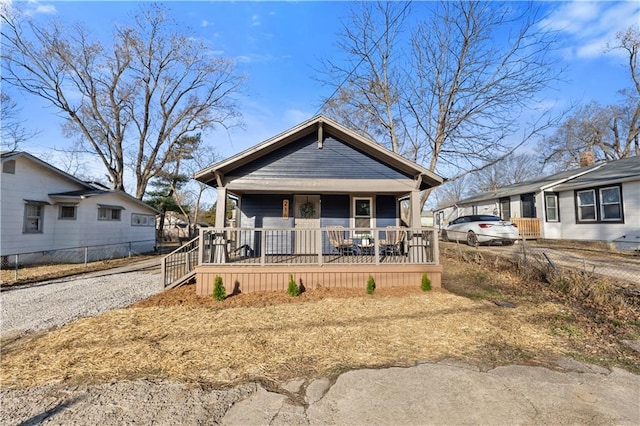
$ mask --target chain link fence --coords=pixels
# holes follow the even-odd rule
[[[457,250],[462,257],[466,258],[470,255],[478,262],[488,261],[484,258],[483,253],[489,253],[508,260],[517,266],[519,272],[533,278],[538,278],[546,282],[564,292],[593,296],[597,292],[605,292],[604,289],[609,288],[611,294],[616,293],[623,295],[635,304],[640,304],[640,255],[634,251],[616,250],[605,245],[559,242],[531,241],[522,238],[511,245],[503,245],[499,242],[470,246],[463,241],[457,242]]]
[[[20,269],[26,267],[50,265],[73,264],[82,264],[86,265],[91,262],[117,259],[136,256],[156,251],[156,240],[140,240],[114,244],[73,247],[61,249],[49,250],[2,255],[1,258],[1,269],[4,271],[11,270],[15,271],[14,279],[18,281]]]

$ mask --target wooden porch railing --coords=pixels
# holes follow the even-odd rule
[[[432,228],[404,228],[398,227],[368,228],[325,227],[300,229],[292,228],[240,228],[206,229],[201,230],[201,241],[199,259],[204,264],[217,264],[228,263],[262,265],[303,264],[312,265],[335,264],[373,264],[390,263],[413,264],[438,264],[437,232]]]
[[[517,225],[519,232],[519,237],[522,239],[537,239],[541,237],[541,226],[540,219],[536,218],[511,218],[508,220]]]
[[[165,288],[170,288],[176,286],[192,277],[195,273],[195,267],[198,263],[198,259],[200,237],[196,237],[183,245],[166,256],[162,260],[161,268],[162,274],[162,281]]]
[[[168,255],[162,261],[163,284],[167,288],[179,285],[194,275],[196,266],[200,264],[233,264],[239,267],[263,265],[332,265],[439,264],[437,231],[432,228],[405,228],[401,227],[369,228],[326,227],[301,229],[289,228],[268,229],[264,228],[241,228],[201,229],[200,235]]]

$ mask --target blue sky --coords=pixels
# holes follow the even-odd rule
[[[247,75],[247,86],[240,102],[246,128],[203,135],[215,147],[220,157],[227,157],[279,133],[315,115],[319,110],[321,98],[330,94],[331,90],[314,79],[320,58],[334,57],[336,37],[340,24],[349,14],[350,2],[245,2],[165,1],[176,20],[191,27],[196,34],[206,40],[217,53],[237,60],[239,71]],[[551,14],[546,24],[562,32],[562,65],[567,68],[565,77],[569,81],[548,94],[549,101],[561,107],[570,103],[596,100],[604,104],[617,102],[617,91],[631,85],[624,56],[614,53],[605,54],[602,49],[608,41],[613,41],[616,32],[640,21],[640,1],[623,2],[545,2],[540,4]],[[31,15],[44,19],[56,18],[68,23],[81,21],[102,37],[109,37],[114,22],[125,20],[129,14],[137,10],[139,3],[127,1],[96,2],[88,1],[30,1],[24,4]],[[60,120],[53,110],[37,98],[23,95],[10,87],[2,86],[20,105],[28,128],[40,131],[40,135],[20,148],[38,155],[46,155],[54,165],[65,168],[53,150],[70,145],[60,130]]]

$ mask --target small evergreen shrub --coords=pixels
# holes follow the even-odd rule
[[[214,283],[213,298],[218,301],[223,301],[226,297],[226,290],[223,284],[222,278],[220,276],[216,276],[215,279]]]
[[[300,289],[293,276],[294,275],[290,275],[290,278],[287,290],[287,292],[290,296],[295,297],[299,295],[300,293]]]
[[[423,292],[429,291],[432,289],[432,285],[431,281],[426,273],[423,273],[422,277],[421,288]]]
[[[370,274],[367,281],[367,285],[366,290],[367,294],[373,294],[375,289],[375,282],[372,276]]]

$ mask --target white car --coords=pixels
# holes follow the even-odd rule
[[[513,245],[518,238],[519,233],[516,225],[499,217],[491,215],[469,215],[459,217],[454,220],[441,231],[441,236],[443,241],[466,241],[469,246],[476,246],[481,243],[494,242],[500,242],[504,245]]]

